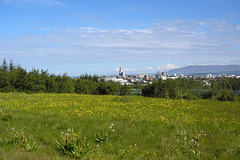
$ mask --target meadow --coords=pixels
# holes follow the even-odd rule
[[[54,159],[58,160],[67,159],[138,159],[138,160],[151,159],[240,159],[240,105],[239,101],[227,102],[223,102],[212,99],[208,100],[176,100],[144,97],[140,96],[125,96],[66,94],[54,94],[42,93],[36,94],[14,93],[0,93],[0,160],[31,159]]]

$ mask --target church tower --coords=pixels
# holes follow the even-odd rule
[[[122,71],[122,64],[119,69],[119,76],[122,76],[123,69]]]
[[[121,65],[119,69],[119,76],[121,77],[125,77],[125,73],[123,72],[122,65]]]

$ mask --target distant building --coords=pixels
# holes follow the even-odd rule
[[[144,79],[147,80],[149,80],[149,76],[148,75],[144,75]]]
[[[213,75],[211,74],[207,74],[206,78],[213,78]]]
[[[160,76],[160,73],[158,71],[156,76],[155,74],[155,78],[157,79],[161,78],[162,80],[166,80],[167,79],[166,72],[162,72]]]
[[[156,79],[159,79],[160,77],[160,73],[158,71],[157,74],[155,76]]]
[[[121,78],[111,77],[105,77],[104,80],[108,82],[110,81],[117,82],[121,85],[127,84],[125,85],[130,85],[132,84],[127,81],[129,80],[125,80]]]
[[[185,78],[185,75],[181,74],[180,77],[181,78]]]
[[[143,74],[138,74],[138,78],[144,78],[145,75]]]
[[[121,77],[125,77],[125,73],[123,72],[122,65],[121,65],[119,69],[119,76]]]

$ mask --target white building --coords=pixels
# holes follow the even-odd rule
[[[128,84],[126,85],[130,85],[132,84],[127,81],[129,80],[125,80],[121,78],[117,78],[113,77],[114,78],[110,77],[105,77],[104,80],[108,82],[110,81],[117,82],[121,85]]]
[[[123,72],[122,65],[121,65],[119,69],[119,76],[121,77],[125,77],[125,73]]]

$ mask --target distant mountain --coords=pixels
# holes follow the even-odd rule
[[[189,66],[176,69],[171,70],[167,72],[168,75],[176,73],[177,74],[181,74],[188,75],[197,74],[218,73],[240,73],[240,65],[193,65]]]

